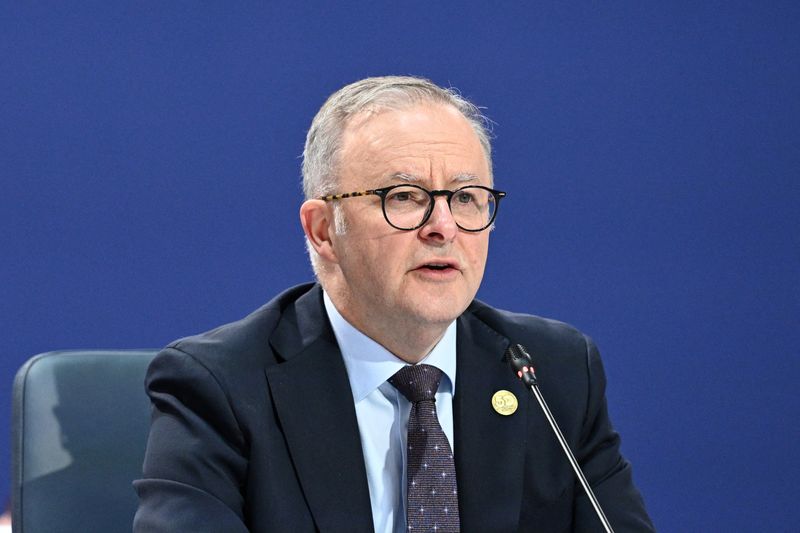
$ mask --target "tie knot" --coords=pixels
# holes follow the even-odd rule
[[[405,366],[390,378],[389,382],[407,398],[412,403],[425,400],[434,400],[443,372],[434,366],[423,364]]]

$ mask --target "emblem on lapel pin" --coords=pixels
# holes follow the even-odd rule
[[[497,413],[504,416],[508,416],[512,414],[517,410],[518,402],[514,394],[506,390],[498,390],[493,396],[491,400],[492,406]]]

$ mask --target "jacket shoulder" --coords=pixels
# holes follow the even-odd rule
[[[290,288],[278,295],[258,309],[238,320],[199,334],[181,338],[169,344],[164,350],[180,352],[194,359],[214,373],[221,368],[229,369],[238,368],[253,370],[253,365],[266,366],[275,362],[275,357],[270,347],[270,337],[286,312],[300,297],[319,288],[315,283],[307,283]]]
[[[495,308],[475,299],[468,309],[474,316],[505,337],[513,344],[521,344],[534,356],[542,357],[559,356],[578,356],[585,357],[589,348],[593,344],[590,338],[572,325],[556,320],[529,314],[519,313]]]

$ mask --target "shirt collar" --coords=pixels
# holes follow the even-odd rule
[[[381,345],[361,332],[353,326],[340,314],[326,292],[323,292],[324,305],[345,363],[354,400],[356,404],[379,387],[404,366],[406,362],[398,358]],[[456,360],[456,321],[452,321],[442,338],[425,358],[419,362],[434,366],[442,370],[446,378],[440,386],[441,390],[449,390],[454,396],[455,392]]]

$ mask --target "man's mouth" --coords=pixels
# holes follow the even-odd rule
[[[435,272],[456,271],[460,269],[459,265],[457,263],[450,261],[432,261],[434,262],[425,263],[416,268],[417,270],[430,271]]]

